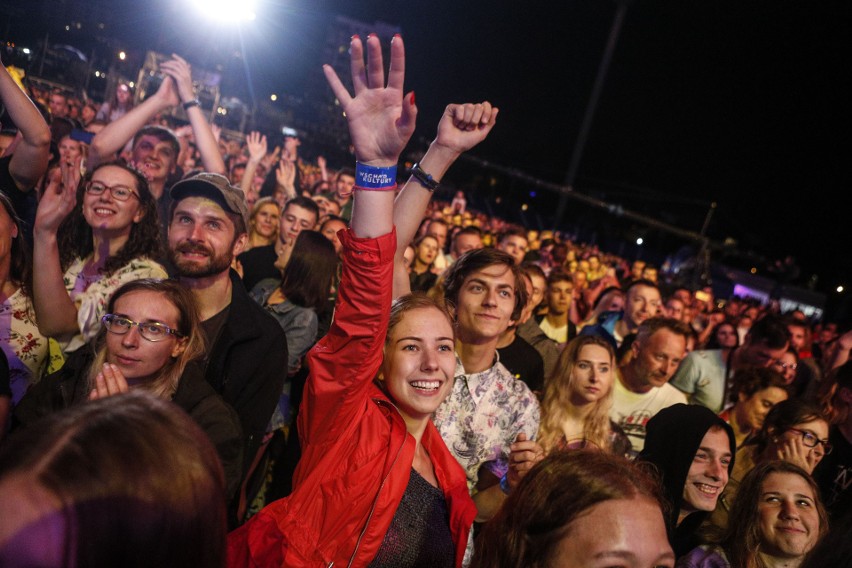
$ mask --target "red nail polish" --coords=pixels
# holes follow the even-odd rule
[[[377,34],[375,33],[370,33],[368,36],[368,38],[377,37]]]
[[[351,36],[351,40],[353,40],[360,39],[360,38],[358,34],[355,34]]]
[[[415,105],[415,93],[416,92],[412,91],[410,97],[410,102],[412,106]]]
[[[397,33],[392,37],[396,38],[400,38],[401,40],[401,34]]]

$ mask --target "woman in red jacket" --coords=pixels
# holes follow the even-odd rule
[[[367,69],[362,41],[356,36],[351,42],[351,64],[355,97],[351,96],[329,65],[324,72],[347,117],[357,159],[355,205],[350,229],[340,233],[344,259],[335,318],[329,333],[308,354],[309,377],[298,419],[303,454],[295,474],[293,494],[268,506],[228,537],[229,566],[460,566],[476,509],[468,494],[465,475],[431,422],[432,413],[452,389],[455,366],[453,325],[445,308],[422,296],[405,296],[391,306],[393,259],[397,241],[393,225],[395,173],[398,158],[413,132],[416,113],[413,93],[403,97],[404,47],[398,35],[391,43],[391,61],[386,88],[380,42],[372,33],[367,40]],[[431,174],[438,178],[462,152],[483,140],[493,126],[498,111],[485,104],[448,105],[435,140],[407,185],[434,189]]]

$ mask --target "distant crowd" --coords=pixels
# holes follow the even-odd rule
[[[347,118],[355,163],[337,164],[299,154],[303,133],[286,128],[279,147],[257,131],[232,139],[208,121],[195,92],[190,64],[177,55],[159,65],[164,79],[156,92],[135,105],[131,87],[121,83],[102,105],[64,91],[36,89],[0,68],[0,285],[0,566],[457,566],[806,567],[852,565],[852,482],[852,331],[741,297],[715,298],[711,287],[695,289],[670,282],[658,267],[567,240],[559,232],[531,230],[472,209],[463,190],[445,202],[432,197],[455,160],[498,128],[499,110],[487,102],[448,104],[428,151],[417,164],[399,164],[417,122],[414,97],[403,90],[405,53],[401,37],[392,38],[385,75],[378,37],[352,38],[352,93],[328,65],[323,71]]]

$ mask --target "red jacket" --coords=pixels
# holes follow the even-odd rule
[[[298,419],[303,453],[294,478],[294,493],[269,505],[228,536],[228,567],[328,567],[366,567],[376,555],[407,486],[414,457],[416,440],[407,433],[405,423],[393,404],[372,382],[380,366],[389,317],[395,233],[372,239],[357,239],[345,230],[339,234],[346,251],[335,318],[329,333],[308,353],[309,377]],[[456,548],[456,565],[460,567],[476,509],[467,491],[466,476],[430,421],[421,441],[430,456],[450,512],[449,522]]]

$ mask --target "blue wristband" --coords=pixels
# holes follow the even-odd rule
[[[356,180],[354,189],[376,191],[392,191],[396,189],[396,183],[397,165],[386,167],[375,167],[356,162]]]

